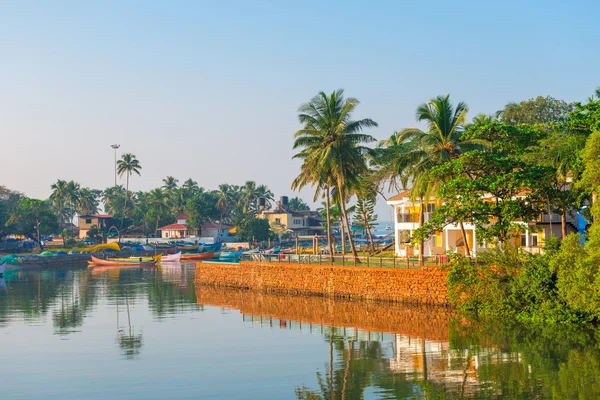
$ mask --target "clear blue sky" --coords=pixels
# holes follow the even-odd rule
[[[162,177],[173,175],[181,181],[191,177],[208,189],[223,183],[241,184],[248,179],[269,185],[276,195],[293,195],[288,187],[298,171],[299,163],[291,160],[292,133],[297,129],[296,108],[319,91],[341,88],[361,101],[356,117],[372,117],[380,127],[369,132],[378,139],[387,137],[395,130],[414,125],[414,111],[417,105],[439,94],[450,93],[454,101],[467,101],[472,115],[495,112],[507,103],[546,94],[569,101],[585,100],[600,83],[600,31],[598,27],[599,1],[456,1],[452,2],[258,1],[15,1],[0,2],[0,133],[2,152],[0,158],[1,184],[36,197],[48,197],[50,184],[58,178],[73,179],[88,187],[103,188],[113,184],[112,143],[121,143],[121,151],[135,153],[143,165],[143,176],[132,180],[132,190],[147,190],[160,185]],[[383,203],[378,208],[382,220],[390,217]],[[301,193],[306,201],[312,198],[309,192]]]

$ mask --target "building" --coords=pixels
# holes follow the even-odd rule
[[[232,226],[225,224],[220,224],[217,222],[207,222],[203,224],[199,232],[196,230],[189,229],[187,225],[188,214],[182,214],[177,217],[176,222],[159,228],[160,232],[160,237],[164,239],[175,239],[196,238],[203,242],[210,241],[211,238],[213,242],[220,242],[224,241],[228,242],[235,241],[235,237],[231,235]]]
[[[201,230],[201,234],[202,238],[212,238],[214,243],[223,242],[231,242],[237,240],[231,233],[233,227],[229,225],[225,224],[221,224],[217,222],[207,222],[202,225]]]
[[[399,256],[407,256],[418,255],[420,250],[411,244],[411,239],[414,230],[418,229],[421,210],[421,204],[411,202],[409,189],[388,199],[387,203],[394,208],[395,253]],[[562,236],[561,229],[561,216],[554,214],[541,214],[538,220],[529,222],[515,221],[515,223],[536,227],[535,232],[530,232],[526,230],[518,237],[514,238],[516,247],[520,247],[531,253],[539,253],[543,247],[544,238],[548,237],[552,234],[560,238]],[[450,224],[424,241],[424,256],[441,255],[449,251],[465,254],[466,249],[460,224]],[[463,223],[468,246],[472,255],[488,250],[492,245],[481,240],[478,244],[475,226],[468,222]],[[439,199],[432,196],[424,207],[424,222],[428,221],[431,216],[442,203]],[[578,232],[578,217],[567,216],[567,233]]]
[[[79,215],[79,238],[83,239],[87,238],[88,231],[94,227],[98,228],[105,233],[109,231],[108,230],[112,225],[112,216],[107,214],[88,214],[84,215]]]
[[[175,223],[164,226],[159,228],[160,233],[160,237],[164,239],[180,239],[193,237],[197,237],[197,230],[189,230],[187,226],[187,219],[189,218],[189,214],[180,214],[177,218]]]
[[[324,234],[326,227],[325,221],[321,217],[319,213],[315,211],[290,211],[281,206],[273,210],[265,210],[258,214],[259,218],[267,219],[270,225],[274,223],[280,223],[290,230],[296,235],[301,236],[307,236],[320,235]]]

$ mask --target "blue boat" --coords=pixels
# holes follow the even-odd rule
[[[205,244],[204,246],[204,250],[208,252],[209,251],[217,252],[220,251],[223,245],[223,242],[218,242],[220,243],[209,244]]]
[[[241,258],[243,254],[243,251],[241,250],[234,252],[221,252],[221,254],[219,257],[219,259],[230,259]]]

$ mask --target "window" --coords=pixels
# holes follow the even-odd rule
[[[181,230],[179,232],[179,236],[182,237],[186,236],[185,235],[185,231]]]
[[[301,224],[301,220],[299,219],[294,219],[293,221],[295,225],[299,225]]]
[[[86,224],[90,224],[92,223],[92,219],[86,218],[85,221]]]
[[[527,243],[526,245],[526,234],[521,234],[520,237],[520,246],[522,247],[526,247]]]
[[[430,203],[428,204],[427,205],[427,211],[428,213],[432,213],[435,212],[435,208],[436,208],[434,203]]]
[[[538,247],[538,234],[536,233],[532,234],[530,234],[530,246],[534,247]]]
[[[165,238],[169,238],[169,232],[165,232],[165,234],[164,232]]]
[[[281,223],[281,218],[276,218],[275,221],[277,223]]]
[[[302,220],[302,225],[305,226],[305,220]]]

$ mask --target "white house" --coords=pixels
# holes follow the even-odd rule
[[[419,249],[412,246],[410,240],[414,231],[420,227],[419,223],[421,208],[420,202],[413,203],[410,199],[410,189],[391,197],[386,202],[394,208],[395,253],[400,256],[409,256],[419,254]],[[552,234],[561,237],[561,232],[560,216],[555,214],[542,214],[537,221],[523,222],[514,222],[530,226],[536,226],[536,232],[530,232],[526,230],[519,237],[515,238],[515,246],[520,247],[532,253],[539,253],[543,247],[544,238]],[[452,224],[444,227],[442,231],[436,233],[424,241],[424,256],[441,255],[449,251],[465,254],[466,249],[460,224]],[[463,223],[468,245],[473,256],[490,248],[490,244],[483,242],[478,244],[475,226],[468,222]],[[431,197],[424,206],[424,222],[428,221],[430,217],[442,203],[438,198]],[[567,228],[569,232],[578,232],[577,219],[570,216],[567,219]]]

